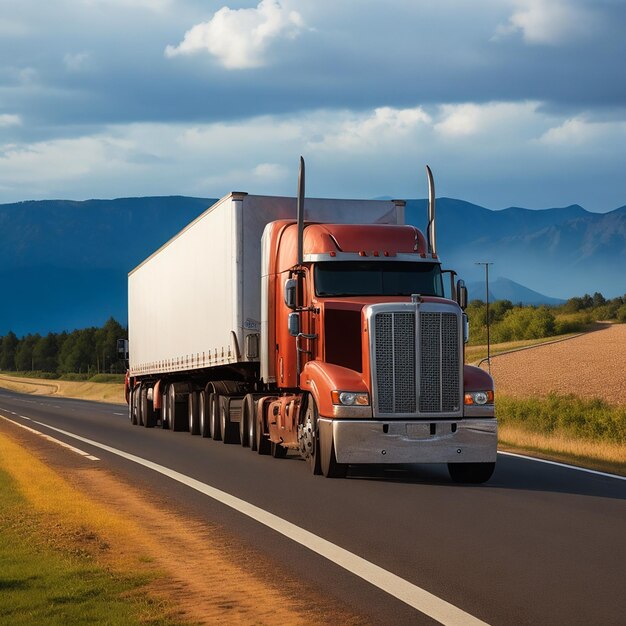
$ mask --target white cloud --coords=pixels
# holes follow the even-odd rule
[[[20,126],[22,123],[21,116],[14,114],[0,114],[0,128],[5,127],[16,126]]]
[[[623,184],[590,189],[587,176],[601,171],[604,177],[620,181],[625,167],[623,147],[626,136],[626,113],[609,121],[597,121],[584,113],[570,118],[547,111],[537,102],[516,103],[494,102],[407,108],[382,107],[365,112],[320,110],[286,116],[263,116],[229,122],[198,124],[135,123],[106,127],[101,133],[75,138],[0,146],[0,202],[46,197],[77,198],[184,194],[217,198],[233,190],[274,195],[294,195],[296,188],[298,155],[303,154],[308,164],[307,192],[316,197],[425,197],[423,165],[429,163],[436,174],[438,195],[463,198],[487,206],[553,206],[578,202],[591,209],[606,209],[623,204]]]
[[[206,52],[216,57],[223,66],[229,69],[243,69],[263,66],[266,62],[266,54],[272,42],[280,38],[295,38],[305,25],[299,12],[285,10],[278,0],[262,0],[256,8],[242,9],[231,9],[225,6],[215,13],[211,20],[196,25],[186,32],[183,41],[177,46],[167,45],[165,52],[166,56],[171,57]]]
[[[335,118],[333,127],[321,126],[327,128],[326,133],[320,138],[313,135],[309,140],[309,145],[317,149],[324,149],[348,151],[357,150],[372,150],[377,149],[382,145],[389,145],[414,132],[418,128],[428,126],[432,123],[431,117],[420,107],[401,109],[390,107],[379,107],[369,114],[359,115],[344,113],[345,119],[340,121]]]
[[[520,32],[525,42],[532,44],[543,44],[554,45],[583,36],[589,35],[596,23],[596,18],[590,11],[571,0],[513,0],[516,8],[506,24],[499,25],[493,39],[503,38],[514,33]]]
[[[506,102],[497,102],[481,104],[469,103],[440,106],[438,120],[434,126],[435,131],[446,137],[454,138],[492,133],[496,130],[506,132],[513,122],[513,127],[519,127],[523,121],[533,118],[539,105],[535,102],[510,103]]]
[[[78,53],[66,53],[63,58],[63,60],[65,67],[68,72],[79,72],[88,68],[90,62],[91,56],[89,52],[80,52]]]
[[[606,146],[608,142],[615,142],[623,146],[626,136],[626,122],[622,121],[613,122],[591,121],[584,116],[578,116],[566,120],[561,124],[546,131],[539,139],[539,143],[555,147],[570,147],[596,145],[600,143]]]

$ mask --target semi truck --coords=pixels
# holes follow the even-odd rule
[[[485,370],[465,364],[467,288],[453,270],[443,270],[436,246],[435,193],[431,169],[427,167],[429,192],[427,233],[404,223],[405,201],[305,198],[304,162],[301,158],[297,197],[262,196],[233,191],[222,198],[128,274],[129,321],[128,368],[125,386],[131,424],[148,428],[158,426],[249,448],[253,452],[280,458],[292,451],[301,456],[314,474],[344,478],[352,465],[446,464],[453,482],[487,482],[495,469],[497,438],[493,380]]]

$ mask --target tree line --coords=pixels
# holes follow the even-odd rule
[[[112,317],[101,328],[91,327],[70,332],[50,333],[44,336],[37,334],[29,334],[19,339],[12,331],[0,338],[0,370],[26,372],[37,371],[60,375],[73,373],[92,375],[102,373],[124,373],[126,368],[124,361],[119,359],[117,352],[117,339],[127,338],[127,330]]]
[[[592,295],[586,294],[581,297],[570,298],[566,303],[555,307],[514,305],[510,300],[500,300],[490,303],[489,312],[490,338],[494,343],[541,338],[582,331],[595,321],[613,321],[626,323],[626,295],[607,300],[601,293],[597,292]],[[472,300],[467,309],[470,326],[470,342],[475,344],[486,343],[486,328],[487,322],[486,303],[481,300]]]

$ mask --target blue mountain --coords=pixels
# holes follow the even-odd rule
[[[34,332],[44,333],[101,324],[112,315],[122,323],[126,323],[126,274],[212,204],[215,199],[175,196],[74,202],[62,200],[34,201],[0,205],[0,282],[3,296],[0,308],[0,337],[11,329],[19,335]],[[437,247],[445,267],[455,268],[467,283],[477,283],[469,297],[483,297],[484,271],[476,262],[489,261],[495,263],[490,269],[492,278],[502,277],[514,281],[503,291],[505,283],[492,281],[492,294],[517,302],[530,300],[519,295],[524,287],[540,292],[541,298],[563,298],[599,291],[609,298],[626,292],[626,206],[604,214],[591,213],[576,205],[563,208],[531,210],[516,207],[495,211],[460,200],[442,198],[437,200]],[[426,223],[426,200],[408,200],[405,220],[423,229]]]

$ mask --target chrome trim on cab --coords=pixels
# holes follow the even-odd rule
[[[387,422],[378,420],[332,420],[334,446],[337,462],[350,464],[469,463],[495,462],[497,453],[497,421],[493,419],[465,419],[460,421],[448,420],[440,420],[434,423],[435,432],[431,435],[431,423],[421,421],[391,420]]]
[[[414,417],[429,419],[440,419],[461,417],[463,413],[463,343],[462,312],[456,304],[424,302],[418,300],[411,303],[393,303],[369,305],[366,311],[369,344],[373,414],[375,418],[385,418],[392,419]]]

